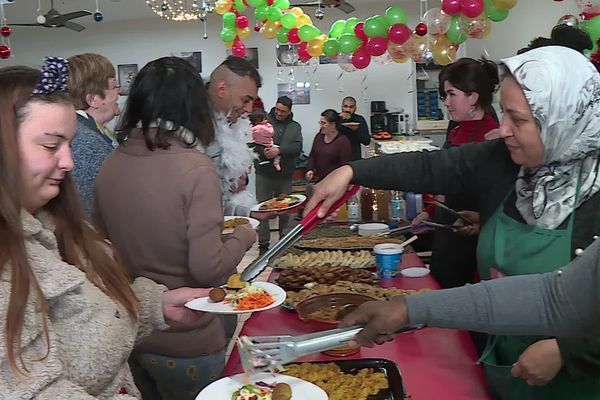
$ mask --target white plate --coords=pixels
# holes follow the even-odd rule
[[[263,373],[251,375],[252,383],[261,381],[269,384],[280,383],[286,383],[290,385],[292,392],[292,400],[328,400],[328,396],[324,390],[309,382],[297,378],[279,374]],[[234,392],[248,382],[244,382],[244,374],[238,374],[233,376],[223,378],[212,383],[201,391],[196,398],[196,400],[227,400],[231,399]]]
[[[409,268],[401,269],[400,273],[404,276],[409,277],[422,277],[427,275],[431,272],[429,268],[421,267],[411,267]]]
[[[272,295],[275,301],[271,304],[265,307],[253,310],[246,310],[240,311],[234,310],[232,304],[226,304],[223,302],[214,303],[207,297],[199,298],[192,300],[185,304],[186,307],[195,310],[218,314],[241,314],[267,310],[276,307],[283,303],[286,297],[286,293],[283,289],[276,285],[268,282],[253,282],[252,285],[265,289],[268,293]]]
[[[273,199],[271,199],[267,200],[252,207],[250,211],[261,212],[268,212],[289,210],[297,207],[304,203],[306,199],[305,195],[294,194],[290,196],[292,196],[297,198],[300,202],[292,206],[285,208],[278,209],[260,210],[260,206],[264,203],[268,202],[269,201]]]
[[[260,223],[261,222],[253,218],[241,216],[224,216],[224,221],[226,221],[237,218],[247,219],[252,227],[252,228],[257,229]],[[234,228],[225,228],[222,233],[229,233],[233,232]]]
[[[345,122],[340,124],[343,126],[348,126],[346,127],[354,126],[358,126],[361,124],[358,122]]]

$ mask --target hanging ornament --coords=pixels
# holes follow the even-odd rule
[[[568,14],[563,16],[557,21],[557,25],[562,25],[562,24],[574,27],[578,27],[579,21],[577,17],[573,15]]]
[[[419,23],[415,28],[415,33],[420,36],[424,36],[427,34],[428,30],[427,25],[424,23]]]
[[[317,8],[317,10],[315,12],[315,18],[319,20],[323,20],[324,16],[324,13],[322,9],[321,8]]]
[[[38,0],[38,7],[36,11],[38,14],[38,16],[36,18],[36,22],[39,24],[44,24],[46,21],[46,19],[44,15],[42,15],[42,11],[41,0]]]
[[[11,56],[12,52],[10,45],[10,41],[9,37],[11,33],[11,29],[8,25],[5,14],[4,3],[0,3],[0,25],[2,26],[0,29],[1,42],[0,47],[0,59],[6,59]]]
[[[1,45],[0,46],[0,59],[8,59],[11,55],[12,51],[11,50],[7,45],[3,44]]]
[[[1,36],[6,38],[10,36],[11,34],[11,28],[7,26],[2,26],[0,29],[0,34]]]
[[[259,24],[255,24],[254,29],[255,32],[260,32],[261,27],[260,26]]]
[[[96,0],[96,10],[93,16],[94,20],[97,22],[101,22],[103,19],[103,14],[100,12],[99,7],[98,0]]]
[[[160,10],[165,12],[168,11],[168,7],[169,8],[167,4],[165,3],[163,3],[160,8],[162,9]]]

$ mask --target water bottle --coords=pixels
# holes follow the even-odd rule
[[[350,222],[357,223],[355,222],[360,222],[360,207],[357,195],[355,194],[348,200],[347,205],[347,220]]]
[[[399,222],[402,220],[406,219],[405,214],[405,202],[402,196],[402,192],[398,191],[391,191],[390,210],[391,216],[391,220],[395,222]]]

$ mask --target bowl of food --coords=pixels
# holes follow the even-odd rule
[[[296,305],[296,309],[299,319],[308,323],[318,330],[325,330],[334,328],[348,311],[357,307],[365,302],[375,300],[373,297],[361,294],[349,293],[330,293],[307,298]]]

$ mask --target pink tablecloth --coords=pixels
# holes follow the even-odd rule
[[[477,354],[467,332],[432,328],[426,328],[418,331],[401,334],[392,342],[372,348],[361,348],[360,352],[344,359],[373,358],[383,358],[394,361],[399,367],[407,392],[416,400],[446,399],[451,400],[474,399],[491,399],[486,385],[482,367],[476,364]],[[240,335],[253,336],[276,335],[298,335],[312,332],[310,325],[299,320],[295,313],[278,308],[253,314],[243,327]],[[382,286],[391,286],[406,289],[439,288],[437,282],[430,276],[419,278],[409,278],[401,277],[382,282]],[[238,351],[234,349],[224,371],[224,377],[242,372]],[[421,266],[423,262],[414,254],[406,254],[403,258],[403,267]],[[321,354],[316,354],[302,359],[300,361],[331,360],[337,359]]]

